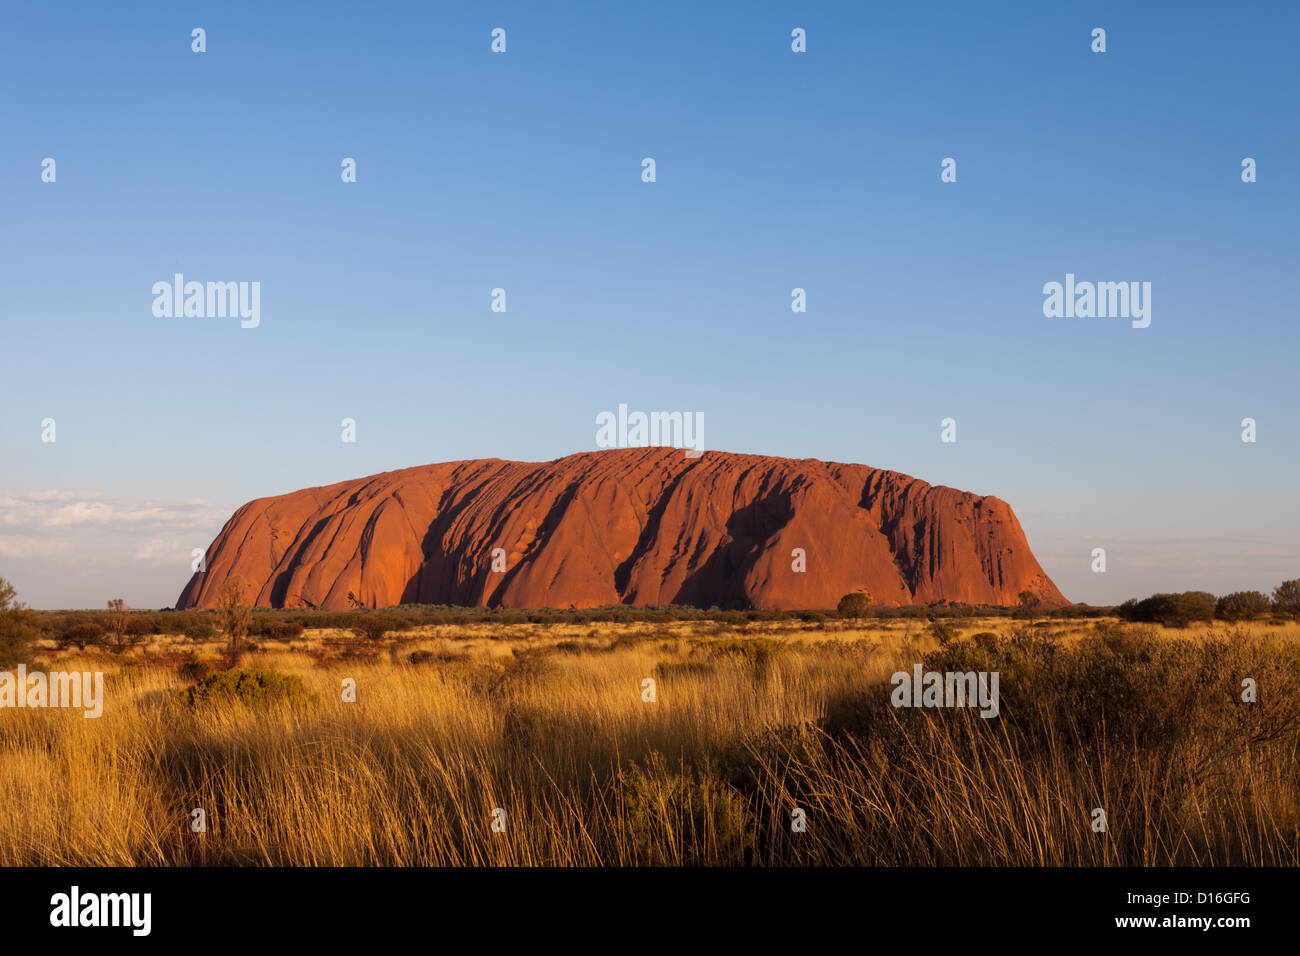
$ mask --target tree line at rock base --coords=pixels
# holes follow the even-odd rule
[[[1105,617],[1175,627],[1210,621],[1239,622],[1264,619],[1279,623],[1300,618],[1300,579],[1285,581],[1270,596],[1258,591],[1242,591],[1219,596],[1200,591],[1156,594],[1111,607],[1080,604],[1042,610],[1032,592],[1022,592],[1020,604],[1014,607],[969,605],[946,602],[895,607],[875,605],[868,591],[846,594],[835,609],[791,610],[702,608],[678,605],[654,607],[616,606],[582,609],[535,609],[479,608],[438,605],[400,605],[378,609],[359,607],[347,611],[254,608],[236,587],[218,610],[133,610],[120,599],[109,600],[103,610],[32,611],[20,603],[12,585],[0,578],[0,664],[24,660],[34,642],[44,640],[65,651],[95,649],[120,653],[145,643],[151,635],[181,635],[197,643],[234,638],[231,646],[237,655],[243,642],[253,648],[258,640],[289,642],[299,639],[307,628],[344,630],[369,641],[428,625],[655,623],[701,621],[739,626],[766,621],[799,621],[814,625],[834,620],[931,620],[1007,617],[1036,620],[1096,619]]]

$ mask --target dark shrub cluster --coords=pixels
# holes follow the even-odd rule
[[[840,618],[852,620],[869,616],[872,602],[869,594],[861,591],[847,593],[838,601],[836,612]]]
[[[1207,592],[1190,591],[1178,593],[1160,593],[1141,600],[1131,599],[1117,608],[1117,615],[1126,620],[1136,622],[1157,623],[1168,626],[1185,627],[1194,622],[1214,620],[1216,600],[1214,595]]]
[[[294,675],[287,675],[270,668],[234,668],[209,674],[194,685],[180,691],[177,696],[184,705],[191,707],[214,703],[235,703],[253,706],[281,701],[293,704],[303,704],[315,699],[306,689],[301,677]]]
[[[1250,620],[1269,612],[1271,607],[1269,599],[1260,591],[1242,591],[1232,593],[1219,598],[1215,606],[1215,617],[1227,621],[1234,621]]]
[[[26,662],[30,659],[30,650],[32,642],[36,639],[38,632],[31,619],[31,614],[22,603],[17,600],[16,591],[6,579],[0,577],[0,667],[7,667]]]

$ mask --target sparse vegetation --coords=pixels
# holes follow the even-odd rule
[[[110,669],[106,714],[96,722],[56,709],[10,712],[0,724],[6,802],[0,803],[0,864],[414,864],[1081,865],[1300,864],[1300,624],[1203,623],[1172,630],[1109,618],[1023,623],[1004,617],[975,617],[942,642],[932,624],[951,628],[959,617],[808,621],[799,618],[536,623],[493,616],[414,628],[400,657],[330,652],[328,640],[355,642],[350,625],[371,611],[339,616],[343,627],[308,627],[299,649],[261,646],[246,669],[209,671],[226,662],[225,633],[203,644],[185,638],[185,618],[153,614],[159,629],[145,644],[95,662]],[[919,664],[933,670],[999,670],[1001,714],[989,721],[968,710],[896,710],[889,704],[890,674]],[[220,807],[204,840],[196,840],[175,820],[177,806]],[[37,656],[67,655],[52,630],[43,630]],[[1092,833],[1088,813],[1099,804],[1108,808],[1109,832]],[[1262,688],[1256,703],[1241,702],[1243,675]],[[499,806],[508,816],[504,835],[489,830],[490,813]],[[357,681],[358,704],[340,700],[340,680]],[[807,814],[807,833],[789,831],[795,806]],[[656,703],[641,698],[646,677],[659,682]]]
[[[952,625],[941,620],[935,620],[930,623],[929,627],[929,631],[932,637],[937,641],[940,646],[945,646],[959,636],[961,632]]]
[[[366,640],[374,644],[380,643],[389,630],[393,627],[393,622],[375,614],[369,614],[361,617],[351,624],[351,628],[358,638]]]
[[[218,612],[227,643],[227,661],[229,669],[237,668],[245,651],[248,650],[246,638],[251,620],[251,608],[246,585],[240,577],[232,576],[224,582],[217,598]]]
[[[1036,616],[1041,602],[1039,596],[1029,589],[1019,591],[1018,598],[1019,605],[1014,614],[1018,617],[1031,620]]]
[[[151,628],[146,621],[142,627],[134,620],[123,599],[115,598],[107,602],[108,611],[101,643],[112,652],[120,654],[142,643]]]
[[[218,632],[215,625],[210,617],[203,615],[197,615],[182,625],[182,632],[186,638],[196,642],[210,641]]]
[[[12,584],[4,578],[0,578],[0,667],[11,667],[29,660],[31,653],[31,646],[36,637],[37,632],[31,621],[31,616],[22,603],[18,601],[16,591]]]

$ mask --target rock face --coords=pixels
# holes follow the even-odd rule
[[[236,574],[255,589],[258,606],[346,609],[356,600],[370,608],[406,603],[523,607],[685,604],[729,608],[831,608],[848,592],[867,589],[877,604],[948,602],[1009,605],[1027,588],[1047,607],[1068,603],[1039,565],[1007,503],[865,466],[706,451],[692,460],[680,449],[655,447],[582,453],[540,464],[490,459],[427,465],[253,501],[237,510],[207,551],[207,571],[193,575],[177,602],[177,608],[211,608],[225,579]],[[801,552],[806,571],[796,571]]]

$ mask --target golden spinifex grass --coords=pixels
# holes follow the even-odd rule
[[[310,698],[253,705],[230,699],[187,705],[177,692],[194,683],[196,667],[180,650],[216,662],[220,649],[159,636],[137,652],[100,658],[45,651],[33,667],[109,670],[103,717],[85,720],[79,711],[0,710],[0,862],[5,864],[788,865],[1297,865],[1300,853],[1300,629],[1293,625],[1159,631],[1111,622],[1028,626],[1005,620],[967,623],[941,647],[922,622],[724,625],[700,623],[433,627],[396,646],[360,647],[311,631],[292,646],[266,643],[244,663],[301,677]],[[921,662],[937,671],[996,670],[1001,674],[1001,713],[989,720],[968,709],[897,710],[890,705],[890,674]],[[1256,703],[1240,700],[1245,677],[1259,686]],[[190,830],[193,809],[205,810],[207,832]],[[805,810],[807,830],[791,830],[793,809]],[[1095,807],[1106,810],[1106,833],[1091,826]],[[356,702],[342,700],[344,679],[356,681]],[[645,701],[644,679],[655,680],[655,701]]]

